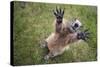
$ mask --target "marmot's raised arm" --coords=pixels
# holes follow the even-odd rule
[[[89,37],[90,31],[89,33],[88,29],[85,30],[80,32],[76,32],[68,35],[68,37],[66,39],[66,44],[64,45],[75,42],[79,40],[82,40],[87,41],[87,40]]]
[[[59,24],[62,23],[63,16],[64,14],[64,10],[58,9],[56,7],[56,10],[53,10],[53,12],[56,18],[56,22]]]
[[[55,27],[56,29],[54,30],[58,33],[60,33],[62,26],[63,20],[64,10],[63,10],[56,8],[56,10],[53,10],[53,12],[56,18],[55,23]]]

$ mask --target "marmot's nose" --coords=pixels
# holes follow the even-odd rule
[[[79,26],[76,22],[74,26],[75,28]]]

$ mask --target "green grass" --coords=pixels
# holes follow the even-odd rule
[[[70,49],[66,51],[61,55],[54,58],[48,60],[48,62],[49,64],[54,63],[62,63],[77,62],[92,61],[96,61],[97,59],[97,8],[94,6],[85,6],[71,5],[59,4],[55,4],[37,3],[26,3],[24,8],[22,7],[23,5],[23,3],[19,2],[14,2],[14,15],[13,30],[14,34],[13,38],[14,44],[14,65],[21,65],[38,64],[46,64],[46,63],[43,59],[43,58],[47,53],[47,49],[43,48],[40,48],[40,42],[44,40],[46,38],[54,31],[53,22],[55,18],[52,12],[52,10],[56,8],[56,6],[58,7],[65,8],[65,12],[64,17],[65,18],[68,20],[73,19],[73,18],[78,17],[82,23],[85,27],[90,29],[91,34],[91,38],[89,39],[87,43],[82,41],[83,42],[78,43],[74,43],[74,44],[70,46]]]

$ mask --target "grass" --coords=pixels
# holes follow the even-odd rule
[[[13,27],[13,31],[14,37],[13,35],[14,47],[14,65],[21,65],[38,64],[46,64],[46,63],[43,59],[43,58],[47,53],[47,49],[40,48],[40,42],[44,40],[46,38],[54,31],[53,22],[55,18],[52,12],[52,10],[56,8],[56,6],[58,7],[65,8],[65,12],[64,17],[65,18],[69,20],[72,19],[76,17],[78,17],[82,23],[85,27],[85,28],[89,28],[91,33],[91,37],[90,38],[87,42],[87,43],[82,41],[82,42],[72,44],[71,46],[70,44],[70,49],[66,51],[61,55],[54,58],[48,60],[48,64],[57,63],[62,63],[77,62],[92,61],[96,61],[97,59],[97,7],[93,6],[83,6],[73,5],[59,4],[55,4],[37,3],[25,3],[25,5],[21,2],[14,2],[14,18]]]

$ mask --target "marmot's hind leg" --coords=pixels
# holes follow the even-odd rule
[[[63,53],[63,51],[50,51],[44,58],[45,60],[49,60],[47,59],[52,58],[59,55]]]
[[[54,56],[52,52],[50,52],[43,58],[46,60],[47,60],[51,57],[55,57]]]
[[[43,48],[47,47],[47,43],[48,42],[44,41],[42,43],[41,41],[40,47]]]

